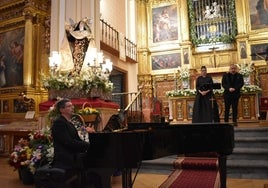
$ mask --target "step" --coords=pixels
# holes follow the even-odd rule
[[[236,137],[263,137],[267,136],[268,132],[268,127],[262,127],[246,128],[237,128],[237,126],[234,130],[235,134],[233,135]]]
[[[248,137],[243,137],[239,136],[241,137],[235,137],[235,148],[249,148],[247,147],[254,148],[268,148],[268,137],[252,137],[254,136]]]
[[[238,159],[234,160],[227,160],[227,177],[230,178],[234,178],[253,179],[268,179],[268,159],[264,160],[249,160]]]
[[[234,148],[233,153],[227,157],[228,160],[235,159],[239,159],[254,160],[252,159],[264,160],[268,158],[268,148],[252,148],[248,147],[246,148]]]
[[[243,170],[237,169],[227,169],[227,178],[238,179],[268,179],[268,177],[267,168],[266,170],[260,169],[248,169],[241,171]]]
[[[233,167],[242,168],[266,168],[264,169],[268,170],[268,158],[265,160],[249,160],[239,159],[227,160],[227,167],[230,168],[235,168]]]

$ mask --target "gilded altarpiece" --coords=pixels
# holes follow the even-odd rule
[[[50,0],[44,0],[40,1],[36,0],[29,1],[7,1],[1,2],[0,7],[0,18],[0,49],[1,53],[0,84],[0,99],[2,100],[0,116],[0,121],[4,123],[24,119],[25,115],[27,111],[35,111],[38,115],[38,106],[39,102],[44,100],[45,94],[40,85],[40,70],[44,70],[48,69],[47,60],[43,61],[48,57],[47,53],[49,50],[49,40]]]
[[[1,125],[6,125],[0,127],[0,148],[1,152],[7,152],[17,140],[18,137],[28,136],[29,131],[38,128],[37,120],[38,114],[38,103],[47,99],[47,92],[41,88],[40,81],[40,70],[46,71],[48,68],[48,61],[47,63],[50,42],[49,38],[50,28],[49,30],[50,12],[50,0],[25,0],[20,1],[12,0],[0,1],[0,62],[0,100],[1,104],[0,113],[0,121]],[[28,119],[27,112],[34,112],[35,116],[31,119]]]
[[[174,123],[182,122],[187,122],[187,123],[192,121],[192,116],[193,104],[195,99],[194,95],[190,97],[169,97],[169,119]],[[252,94],[248,94],[242,95],[239,101],[238,110],[238,121],[241,122],[254,122],[258,121],[259,114],[258,107],[259,103],[258,102],[258,94],[256,93],[250,93]],[[218,105],[220,118],[222,122],[223,121],[224,115],[224,104],[223,97],[221,96],[217,96],[216,99]],[[231,120],[231,114],[230,116],[230,122]]]
[[[256,18],[256,11],[251,9],[259,2],[251,0],[233,0],[229,1],[225,0],[219,0],[207,1],[203,0],[195,1],[190,0],[186,1],[182,0],[151,0],[147,1],[139,1],[137,10],[140,14],[138,21],[139,28],[138,37],[138,45],[140,48],[138,55],[139,69],[139,76],[138,74],[139,85],[145,86],[145,92],[143,98],[147,105],[146,113],[149,116],[152,104],[156,97],[162,104],[162,114],[166,117],[166,112],[175,109],[172,114],[178,122],[191,121],[193,102],[194,98],[176,99],[177,102],[173,102],[171,107],[165,94],[169,90],[181,89],[181,82],[178,78],[178,69],[173,67],[170,62],[180,66],[189,66],[191,71],[190,82],[190,89],[195,89],[195,80],[200,74],[200,67],[205,65],[215,81],[220,83],[222,74],[228,71],[230,64],[248,64],[253,61],[256,71],[260,67],[265,66],[265,58],[253,59],[257,57],[252,54],[252,45],[267,44],[267,28],[265,24],[256,26],[257,22],[248,20]],[[242,96],[239,105],[239,120],[243,121],[246,120],[254,121],[258,120],[259,112],[259,95],[249,93]],[[251,84],[260,85],[258,73],[254,72],[251,76]],[[221,117],[223,117],[224,105],[221,97],[218,102]],[[205,13],[207,7],[214,11],[210,11],[206,16]],[[205,44],[197,44],[202,40]],[[158,60],[162,58],[163,60],[158,64]],[[162,30],[158,27],[163,24]],[[170,31],[165,30],[170,26]],[[195,21],[193,28],[192,21]],[[172,17],[172,21],[167,19]],[[172,58],[165,58],[170,56],[171,54]],[[197,34],[193,37],[193,33]]]

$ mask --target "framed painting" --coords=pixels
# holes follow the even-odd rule
[[[178,40],[178,17],[177,4],[169,4],[171,5],[159,6],[153,7],[151,12],[152,16],[152,42],[155,43],[167,42],[174,41]]]
[[[251,47],[251,55],[252,61],[263,60],[265,60],[268,56],[268,43],[264,43],[262,44],[252,44]]]
[[[19,86],[23,85],[23,65],[24,43],[24,28],[17,28],[17,29],[2,33],[0,33],[0,88],[7,87]]]
[[[175,52],[171,53],[161,54],[152,55],[151,58],[151,67],[152,71],[162,70],[178,68],[178,66],[181,66],[181,53],[179,52]]]
[[[189,64],[189,49],[188,48],[184,48],[183,51],[183,61],[185,65]]]
[[[268,0],[248,0],[249,2],[250,21],[251,25],[251,29],[254,30],[259,29],[263,29],[268,28]]]
[[[194,101],[187,101],[187,119],[192,119],[193,113],[193,109]]]
[[[26,103],[22,102],[24,101],[20,99],[14,99],[13,103],[14,103],[13,109],[14,111],[12,112],[17,113],[26,113],[28,111],[28,107],[27,107]]]
[[[2,103],[2,112],[5,113],[9,113],[10,109],[10,107],[9,100],[3,100]]]
[[[5,140],[4,142],[5,136],[4,135],[0,135],[0,152],[4,152],[5,146]]]
[[[247,59],[247,51],[246,42],[244,41],[240,42],[239,43],[239,47],[240,59]]]

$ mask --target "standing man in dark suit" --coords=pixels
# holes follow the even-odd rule
[[[77,165],[82,158],[78,158],[79,154],[88,152],[90,148],[90,143],[80,139],[77,131],[72,122],[72,117],[74,113],[74,107],[69,99],[62,99],[56,103],[56,111],[61,115],[53,122],[52,129],[52,135],[53,139],[54,153],[53,166],[57,168],[65,169],[69,175],[70,174],[75,173],[77,169]],[[95,184],[95,187],[102,187],[100,177],[94,173],[88,172],[86,176],[86,180],[90,179],[91,183]],[[90,128],[86,128],[88,132],[94,132],[94,130]]]
[[[229,70],[229,72],[225,73],[222,78],[222,85],[224,89],[224,93],[223,94],[225,106],[224,121],[227,122],[229,121],[229,116],[230,108],[232,105],[232,119],[234,123],[235,126],[237,126],[237,121],[238,103],[240,96],[240,91],[244,84],[243,76],[239,73],[237,71],[237,66],[233,64],[231,64]]]

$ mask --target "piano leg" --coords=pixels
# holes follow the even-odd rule
[[[122,173],[122,188],[132,188],[132,172],[131,168],[125,168]]]
[[[220,155],[219,158],[219,166],[220,174],[221,188],[226,188],[226,178],[227,180],[226,176],[227,172],[226,165],[227,156],[225,155]]]

